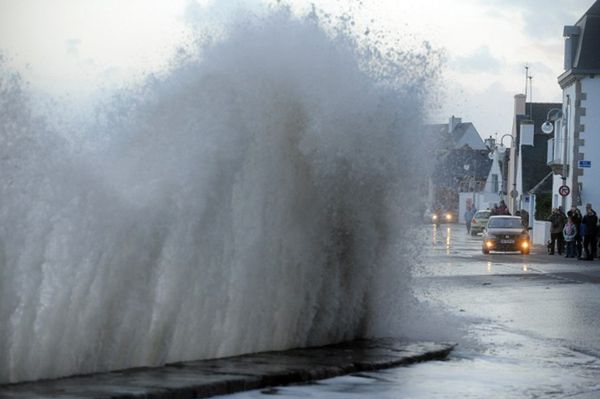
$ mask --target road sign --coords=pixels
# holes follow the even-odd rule
[[[565,197],[569,195],[570,193],[570,189],[568,186],[564,185],[560,187],[558,191],[561,196]]]
[[[589,160],[579,160],[578,163],[578,167],[581,168],[591,168],[591,161]]]

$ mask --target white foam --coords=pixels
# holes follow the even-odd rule
[[[390,332],[410,294],[410,257],[403,245],[411,236],[405,229],[418,201],[417,185],[423,160],[419,158],[419,134],[429,77],[426,57],[404,53],[382,55],[346,33],[326,34],[315,17],[297,18],[280,9],[265,17],[234,24],[226,36],[203,49],[201,59],[181,61],[164,77],[147,79],[142,86],[118,93],[102,116],[104,121],[82,134],[78,146],[69,145],[28,110],[28,98],[19,81],[1,83],[0,102],[14,105],[0,108],[0,255],[0,382],[27,380],[218,356],[320,344]],[[3,78],[11,74],[0,68]]]

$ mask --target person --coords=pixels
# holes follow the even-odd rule
[[[597,212],[596,214],[595,210],[593,210],[592,205],[591,203],[587,203],[586,206],[586,214],[588,209],[592,210],[593,214],[597,216]]]
[[[475,207],[470,204],[467,204],[467,208],[464,214],[464,218],[466,223],[467,233],[470,234],[471,226],[471,222],[475,213]]]
[[[591,207],[586,207],[587,214],[583,218],[581,223],[583,231],[583,239],[584,253],[580,259],[583,260],[593,260],[596,256],[596,238],[598,230],[598,218],[595,212]]]
[[[525,209],[521,209],[520,214],[521,218],[521,222],[523,226],[523,227],[527,229],[529,226],[529,214]]]
[[[582,245],[583,237],[581,233],[581,225],[582,217],[581,213],[578,208],[574,205],[572,205],[571,210],[568,211],[567,216],[572,218],[573,222],[576,226],[575,247],[576,254],[577,258],[582,258]]]
[[[560,208],[554,208],[549,218],[551,225],[550,232],[551,234],[550,255],[554,255],[556,249],[559,255],[562,255],[564,245],[563,236],[563,229],[565,225],[565,220],[559,209]]]
[[[568,216],[567,222],[564,227],[562,232],[566,246],[566,258],[575,258],[576,253],[575,248],[575,237],[577,234],[577,228],[574,222],[572,217]]]
[[[501,200],[497,209],[497,214],[500,215],[511,215],[504,201],[505,200]]]
[[[490,214],[491,216],[498,215],[498,204],[494,203],[491,209],[491,213]]]

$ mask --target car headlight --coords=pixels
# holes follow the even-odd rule
[[[450,214],[446,214],[445,218],[447,219],[445,220],[450,220],[452,219],[452,215]]]
[[[438,218],[438,216],[436,215],[432,215],[432,219],[435,220],[439,219]]]

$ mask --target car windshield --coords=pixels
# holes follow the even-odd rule
[[[493,218],[489,220],[488,224],[488,228],[522,228],[521,220],[516,218]]]
[[[480,211],[476,213],[475,217],[478,218],[489,218],[491,212],[487,211]]]

